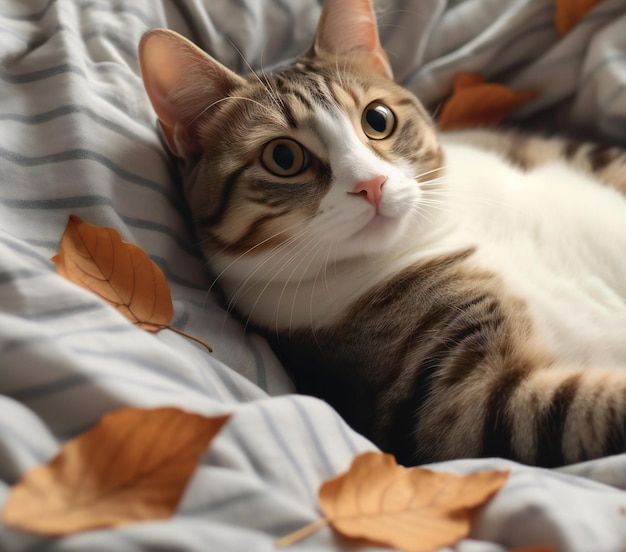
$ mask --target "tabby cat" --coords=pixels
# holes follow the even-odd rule
[[[492,130],[440,133],[419,100],[393,81],[389,60],[380,45],[370,0],[326,0],[312,47],[298,59],[270,74],[236,75],[176,33],[158,29],[147,32],[139,47],[144,84],[172,152],[182,159],[184,186],[203,249],[223,291],[227,307],[267,335],[291,370],[300,390],[327,399],[353,427],[408,465],[462,457],[502,456],[530,464],[554,466],[626,451],[626,155],[619,150],[558,139],[528,138],[512,131]]]

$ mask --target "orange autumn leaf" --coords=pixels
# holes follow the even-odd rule
[[[147,331],[155,332],[167,328],[197,342],[211,352],[211,347],[202,341],[169,325],[174,314],[170,290],[164,274],[143,250],[136,245],[123,241],[115,229],[88,224],[75,215],[71,215],[61,241],[58,254],[51,259],[60,275],[99,296],[114,307],[132,323]]]
[[[46,535],[63,535],[89,529],[116,526],[144,520],[168,518],[172,515],[197,464],[199,457],[230,416],[209,418],[172,408],[143,409],[125,408],[105,415],[95,427],[65,444],[58,455],[48,464],[29,471],[10,491],[1,520],[9,526]]]
[[[438,118],[439,126],[442,130],[452,130],[480,126],[494,125],[502,121],[514,107],[526,102],[538,95],[538,91],[514,91],[501,84],[485,82],[484,77],[478,74],[463,72],[455,76],[453,93],[443,106]]]
[[[165,276],[144,251],[137,246],[123,241],[117,231],[111,228],[94,226],[83,221],[75,215],[70,215],[68,224],[62,238],[58,254],[51,259],[56,265],[58,273],[76,284],[93,292],[112,305],[133,323],[148,331],[156,331],[168,327],[173,315],[173,306],[170,291]]]
[[[453,544],[470,533],[472,511],[487,502],[506,482],[508,475],[506,471],[479,472],[465,476],[433,471],[418,467],[408,469],[398,465],[393,456],[375,452],[366,452],[356,457],[347,473],[323,483],[319,493],[321,506],[325,519],[279,541],[280,545],[286,545],[327,523],[344,536],[362,539],[412,552],[430,552],[441,547]]]
[[[558,33],[563,36],[569,32],[594,6],[598,4],[602,0],[555,0],[556,7],[554,16],[555,24]]]

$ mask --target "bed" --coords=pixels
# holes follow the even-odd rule
[[[262,337],[248,333],[221,308],[210,288],[212,281],[197,248],[172,161],[157,134],[156,119],[141,84],[136,49],[142,33],[150,27],[167,27],[182,33],[232,69],[269,67],[304,50],[312,37],[320,7],[316,0],[31,0],[0,2],[0,504],[24,472],[53,458],[64,442],[96,424],[104,414],[126,406],[147,407],[174,406],[209,416],[232,412],[232,418],[201,457],[173,518],[55,537],[42,536],[0,525],[0,551],[274,551],[276,539],[320,518],[317,490],[323,481],[344,471],[356,454],[376,447],[351,430],[325,402],[295,394],[292,384]],[[377,4],[383,46],[387,49],[397,80],[411,88],[435,114],[450,93],[457,72],[472,71],[517,90],[541,90],[540,95],[511,112],[509,122],[626,144],[626,0],[602,0],[563,37],[555,29],[553,0],[379,0]],[[513,548],[546,545],[573,551],[617,551],[626,548],[626,454],[556,470],[531,468],[499,459],[457,460],[432,467],[459,474],[488,469],[511,469],[508,484],[475,517],[472,533],[453,549],[462,552],[502,552]],[[168,329],[154,334],[133,326],[102,300],[59,276],[51,262],[71,213],[92,224],[116,228],[125,240],[143,248],[167,276],[174,303],[173,325],[213,345],[214,353]],[[296,551],[385,550],[357,545],[324,528],[288,548]]]

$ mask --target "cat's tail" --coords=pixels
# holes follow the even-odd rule
[[[450,423],[423,420],[430,428],[428,442],[435,443],[434,447],[426,446],[434,457],[467,456],[489,456],[510,458],[528,464],[553,467],[626,452],[626,370],[605,370],[588,368],[581,370],[556,367],[503,371],[494,375],[488,383],[484,381],[472,389],[458,390],[457,400],[450,396],[447,401],[448,405],[456,402],[458,416]]]

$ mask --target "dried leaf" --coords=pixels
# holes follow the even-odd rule
[[[209,418],[172,408],[144,409],[126,408],[105,415],[95,427],[65,444],[58,455],[49,464],[32,469],[11,489],[1,520],[8,525],[28,531],[50,535],[63,535],[89,529],[114,526],[145,520],[166,518],[172,515],[197,464],[199,457],[230,416]]]
[[[503,120],[513,108],[539,95],[537,91],[529,91],[515,92],[501,84],[485,82],[484,77],[478,74],[463,72],[455,76],[453,93],[443,106],[439,116],[439,127],[444,130],[450,130],[481,126],[495,125]]]
[[[59,274],[76,284],[96,294],[113,306],[134,324],[148,331],[155,332],[167,328],[200,344],[212,353],[211,347],[202,341],[169,325],[174,314],[170,290],[166,278],[158,267],[142,249],[133,244],[123,241],[115,229],[88,224],[75,215],[70,215],[68,224],[61,240],[58,254],[52,258]]]
[[[408,469],[398,465],[393,456],[374,452],[366,452],[356,457],[348,472],[323,484],[319,492],[321,507],[327,523],[344,536],[365,539],[374,543],[390,546],[410,552],[428,552],[456,542],[470,532],[472,511],[487,502],[504,484],[508,476],[506,471],[479,472],[465,476],[433,471],[418,467]],[[305,536],[312,530],[318,529],[323,523],[318,522],[278,541],[280,545],[288,545]]]
[[[562,37],[569,32],[594,6],[598,4],[602,0],[555,0],[556,8],[554,18],[557,31]]]
[[[168,327],[173,315],[173,307],[170,291],[165,276],[145,252],[135,245],[123,241],[117,231],[111,228],[94,226],[83,221],[75,215],[70,215],[69,221],[61,241],[59,252],[52,260],[56,265],[58,273],[76,284],[93,292],[112,305],[133,323],[148,331],[156,331]]]

